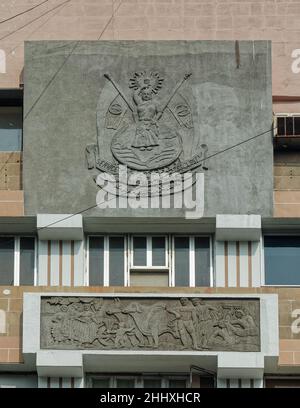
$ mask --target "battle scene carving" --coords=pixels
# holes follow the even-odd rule
[[[108,350],[112,349],[129,350],[186,350],[243,351],[260,351],[260,316],[258,299],[214,299],[194,298],[112,298],[85,297],[43,297],[41,301],[41,348],[48,349],[87,349]]]

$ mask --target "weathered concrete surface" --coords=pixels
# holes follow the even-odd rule
[[[194,131],[199,142],[208,146],[208,155],[214,154],[271,128],[272,118],[271,91],[271,59],[269,42],[240,42],[238,53],[234,42],[230,41],[184,41],[132,42],[128,41],[112,42],[27,42],[25,54],[24,169],[25,214],[75,212],[94,205],[98,189],[85,162],[85,149],[87,145],[97,143],[97,108],[99,97],[108,83],[103,75],[108,72],[127,93],[129,79],[135,72],[143,70],[159,72],[164,79],[162,94],[165,98],[187,72],[193,73],[185,91],[192,111]],[[217,214],[243,214],[250,213],[272,216],[273,160],[271,132],[216,156],[207,161],[208,170],[205,174],[205,217]],[[105,210],[93,209],[86,214],[114,216],[184,216],[183,210]],[[108,106],[113,101],[107,100]]]
[[[175,299],[161,298],[142,300],[138,298],[118,299],[60,297],[46,297],[41,300],[41,349],[112,349],[147,350],[151,349],[172,350],[220,350],[245,352],[250,351],[260,352],[260,320],[259,299],[232,299],[228,300],[195,298],[179,298]]]

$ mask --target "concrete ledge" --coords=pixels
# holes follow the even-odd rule
[[[38,235],[40,240],[83,240],[83,229],[82,214],[75,215],[69,214],[37,214],[37,225]]]
[[[44,350],[38,352],[36,362],[37,371],[39,376],[62,377],[83,377],[83,368],[82,353],[77,351],[54,350]]]
[[[236,215],[222,214],[216,216],[216,239],[220,241],[259,241],[261,233],[261,215]]]
[[[263,377],[264,369],[264,355],[257,353],[242,353],[228,352],[226,353],[220,353],[218,357],[218,378],[248,378],[257,379]]]

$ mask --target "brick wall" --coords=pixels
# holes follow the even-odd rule
[[[120,0],[72,0],[71,2],[50,12],[40,19],[2,40],[0,48],[6,52],[6,74],[0,74],[0,87],[13,87],[19,85],[19,78],[23,65],[23,40],[97,40],[100,36],[104,40],[173,40],[177,39],[196,40],[202,39],[213,40],[273,40],[273,94],[278,95],[300,95],[300,72],[297,76],[291,71],[293,49],[300,49],[300,2],[296,0],[212,0],[123,0],[119,8]],[[16,29],[61,3],[59,0],[54,0],[39,7],[34,10],[8,22],[0,25],[0,38],[9,34]],[[1,0],[1,20],[25,10],[33,5],[32,0],[20,0],[16,3],[9,0]]]
[[[20,216],[24,215],[24,195],[22,189],[22,152],[0,152],[0,216]]]
[[[300,217],[300,154],[296,151],[281,152],[275,152],[274,157],[274,217]]]
[[[7,190],[11,191],[22,190],[22,152],[0,152],[0,190]]]

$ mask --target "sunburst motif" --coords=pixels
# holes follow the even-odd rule
[[[160,77],[159,73],[155,72],[150,72],[150,74],[147,74],[145,70],[141,72],[135,72],[132,78],[130,78],[129,83],[129,88],[134,88],[132,89],[137,90],[140,88],[145,87],[149,87],[155,95],[156,94],[157,94],[161,88],[163,83],[164,79]]]

